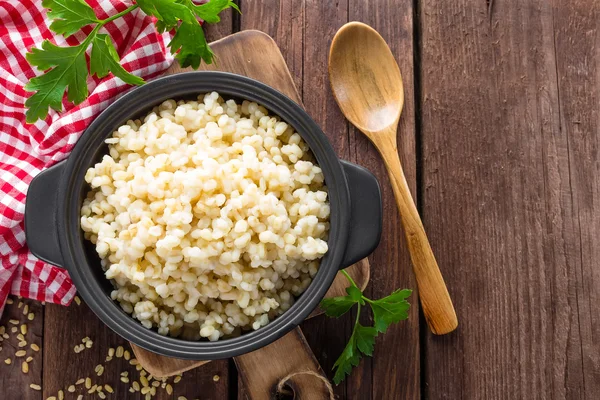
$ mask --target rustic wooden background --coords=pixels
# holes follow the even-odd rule
[[[403,72],[406,103],[398,135],[401,157],[461,323],[455,334],[433,338],[419,314],[415,300],[409,321],[393,327],[377,343],[374,357],[364,360],[348,380],[334,389],[341,399],[600,399],[600,244],[600,166],[598,154],[600,133],[600,2],[592,0],[292,0],[240,0],[243,16],[228,14],[221,24],[209,29],[212,40],[243,29],[262,29],[279,44],[309,112],[328,134],[340,156],[370,168],[381,180],[385,207],[384,234],[380,246],[371,257],[372,273],[368,293],[377,298],[399,287],[415,288],[393,197],[381,161],[370,144],[343,119],[330,93],[326,68],[329,45],[336,30],[347,21],[359,20],[374,26],[389,43]],[[15,352],[16,341],[3,342],[0,354],[0,386],[3,399],[45,399],[81,377],[94,376],[94,366],[103,361],[108,348],[126,343],[102,325],[85,305],[65,308],[26,301],[37,317],[28,323],[27,341],[38,343],[44,351],[35,354],[28,374],[1,362]],[[244,397],[232,362],[219,360],[185,374],[170,397],[161,389],[155,398],[235,399]],[[323,317],[305,322],[302,328],[324,370],[330,371],[350,332],[352,315],[337,322]],[[111,383],[117,393],[108,398],[135,398],[119,380],[121,371],[136,371],[124,361],[114,359],[97,382]],[[9,318],[24,318],[16,300],[6,311],[0,324],[10,328]],[[87,335],[95,341],[92,348],[76,355],[72,347]],[[42,384],[43,393],[28,389],[30,383]]]

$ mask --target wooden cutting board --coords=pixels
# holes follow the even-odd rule
[[[216,56],[216,62],[211,65],[202,64],[199,70],[214,70],[230,72],[251,77],[277,89],[301,105],[301,100],[286,64],[278,47],[272,38],[263,32],[250,30],[233,34],[215,42],[211,46]],[[242,379],[245,383],[249,395],[254,398],[253,393],[260,397],[260,391],[272,387],[283,378],[292,375],[287,385],[295,390],[296,396],[308,399],[312,397],[321,399],[324,395],[317,390],[308,394],[306,387],[312,386],[319,387],[314,383],[307,385],[306,376],[294,376],[294,371],[316,370],[320,368],[308,346],[300,329],[295,330],[268,346],[248,354],[235,358]],[[209,362],[205,361],[182,360],[158,355],[131,344],[132,349],[141,365],[151,374],[158,377],[165,377],[175,375]],[[346,270],[363,290],[369,279],[369,260],[364,259]],[[348,283],[343,275],[339,274],[325,296],[330,297],[344,295]],[[187,71],[192,69],[182,69],[175,63],[165,74],[168,75]],[[317,309],[309,317],[322,313]],[[259,364],[261,368],[252,368]],[[255,371],[261,371],[255,377]],[[279,354],[286,357],[277,358]]]

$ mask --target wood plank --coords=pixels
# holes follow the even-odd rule
[[[43,320],[43,307],[40,302],[27,299],[19,299],[14,296],[9,296],[14,304],[6,305],[0,321],[0,325],[8,336],[0,341],[0,387],[2,391],[2,398],[11,399],[36,400],[42,399],[42,392],[31,389],[30,384],[42,385],[42,367],[43,355],[41,351],[36,352],[30,348],[32,343],[42,348]],[[17,346],[20,341],[17,337],[21,332],[19,327],[24,324],[28,327],[24,336],[27,346],[23,347]],[[29,370],[26,374],[22,372],[22,364],[28,357],[33,357],[32,361],[28,363]],[[27,354],[23,357],[16,357],[15,353],[20,350],[25,350]],[[27,314],[33,313],[35,317],[33,321],[28,320]],[[10,320],[18,321],[18,325],[12,324]],[[11,361],[10,366],[5,363],[6,359]],[[16,326],[18,332],[12,332]]]
[[[44,399],[50,396],[56,396],[59,389],[64,391],[81,378],[91,377],[92,384],[110,384],[114,390],[114,398],[144,399],[140,392],[130,393],[129,389],[133,381],[140,381],[140,372],[124,358],[113,357],[111,361],[106,361],[108,349],[120,346],[131,352],[128,342],[113,332],[102,323],[85,304],[78,306],[74,302],[68,307],[53,305],[46,305],[44,344]],[[167,381],[174,387],[174,395],[185,396],[189,399],[200,397],[218,399],[226,398],[228,394],[228,366],[226,361],[212,363],[184,374],[181,382],[175,384],[172,377]],[[93,340],[93,346],[77,354],[73,348],[86,336]],[[157,388],[157,395],[152,399],[172,399],[163,388]],[[77,385],[76,394],[88,394],[83,385]],[[100,363],[105,369],[101,376],[97,376],[95,369]],[[128,372],[129,383],[120,382],[122,372]],[[212,381],[215,375],[219,376],[219,382]]]
[[[233,11],[230,7],[229,9],[225,10],[219,14],[220,18],[220,22],[216,24],[204,24],[203,29],[204,27],[206,38],[209,43],[215,41],[233,33],[234,21],[238,19],[238,13]]]
[[[44,399],[50,396],[56,396],[59,390],[66,392],[67,388],[81,378],[91,377],[93,384],[108,384],[113,387],[116,396],[123,398],[128,395],[128,385],[120,382],[120,372],[127,371],[132,375],[136,370],[124,360],[115,358],[109,362],[105,362],[109,347],[127,346],[127,342],[111,331],[101,322],[83,302],[79,307],[74,301],[69,307],[49,304],[45,307],[44,355]],[[93,346],[76,355],[74,346],[80,344],[84,337],[89,337],[93,342]],[[95,372],[95,367],[100,364],[104,365],[105,371],[102,376],[98,377]],[[75,394],[87,394],[84,385],[78,385]]]
[[[301,95],[303,87],[303,46],[305,15],[305,2],[301,0],[292,1],[286,0],[269,0],[255,1],[247,0],[242,3],[241,30],[256,29],[266,33],[275,40],[284,58],[288,68]]]
[[[553,23],[558,84],[560,125],[567,142],[570,198],[573,212],[573,230],[575,239],[567,260],[570,285],[569,304],[572,314],[565,313],[565,321],[569,321],[569,329],[579,333],[579,339],[571,338],[567,343],[568,371],[577,372],[581,361],[582,374],[569,374],[566,378],[568,387],[563,390],[562,381],[556,381],[552,383],[554,394],[564,391],[567,396],[573,398],[580,397],[589,399],[600,398],[600,316],[597,305],[600,295],[600,270],[598,266],[600,250],[596,242],[600,236],[600,166],[598,155],[600,144],[600,51],[598,44],[600,37],[600,4],[595,1],[578,0],[570,2],[559,3],[553,11]],[[554,364],[554,374],[562,378],[561,366]]]
[[[421,61],[422,193],[425,224],[447,279],[461,323],[456,333],[442,337],[426,336],[426,398],[599,398],[598,371],[599,321],[590,304],[599,296],[598,251],[592,244],[600,231],[598,215],[598,184],[590,178],[599,172],[596,151],[598,140],[598,49],[593,45],[598,36],[598,5],[591,1],[566,2],[553,5],[543,1],[493,2],[451,2],[437,1],[420,2]]]
[[[368,295],[374,298],[384,297],[400,287],[414,289],[410,299],[411,307],[408,321],[393,325],[386,333],[377,339],[373,358],[363,361],[363,365],[370,364],[371,371],[359,369],[349,381],[348,393],[357,393],[357,398],[390,399],[421,399],[419,328],[419,304],[417,287],[398,211],[387,172],[378,153],[362,133],[351,126],[350,140],[354,142],[356,161],[370,170],[378,177],[382,189],[384,213],[383,235],[380,245],[370,257],[372,268]],[[405,102],[398,129],[398,149],[404,172],[414,199],[418,200],[416,172],[417,161],[415,122],[413,39],[413,2],[399,3],[393,0],[350,1],[349,20],[364,22],[378,31],[389,45],[399,65],[403,78]],[[422,329],[427,329],[427,325],[423,324]],[[439,265],[443,272],[445,266]]]

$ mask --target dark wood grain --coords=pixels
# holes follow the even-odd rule
[[[102,323],[84,303],[79,306],[73,303],[68,307],[46,305],[44,341],[44,399],[50,396],[56,396],[61,389],[66,393],[67,388],[81,378],[91,377],[92,384],[110,384],[114,390],[113,398],[124,399],[144,399],[140,392],[132,393],[128,391],[134,380],[140,382],[140,374],[135,367],[123,358],[114,357],[109,361],[105,361],[110,347],[116,349],[119,345],[131,352],[128,342],[114,333]],[[183,374],[181,382],[175,384],[172,377],[168,381],[173,387],[175,396],[185,396],[189,399],[198,398],[219,400],[228,397],[228,370],[227,361],[211,363],[209,369],[203,366]],[[93,346],[77,354],[73,348],[86,336],[93,340]],[[152,398],[157,400],[177,398],[170,395],[163,388],[157,388],[157,394]],[[120,382],[121,373],[128,371],[130,383]],[[95,372],[95,367],[100,364],[106,368],[100,377]],[[83,386],[78,384],[76,394],[88,394]],[[212,379],[215,375],[219,376],[218,383]]]
[[[261,1],[243,0],[240,30],[255,29],[265,32],[275,40],[286,62],[287,66],[301,95],[303,86],[303,66],[304,62],[303,55],[304,42],[305,6],[304,0],[267,0]]]
[[[564,313],[565,318],[561,325],[568,321],[567,330],[572,332],[567,338],[565,350],[557,355],[561,361],[566,354],[566,374],[559,363],[553,362],[553,376],[563,379],[552,382],[553,393],[565,392],[566,397],[591,399],[600,398],[600,315],[597,304],[600,299],[600,248],[597,244],[600,233],[600,165],[599,160],[600,136],[600,50],[598,43],[600,36],[600,3],[579,0],[561,3],[553,9],[553,25],[555,46],[558,105],[561,135],[566,141],[568,168],[568,181],[561,179],[564,190],[568,182],[570,202],[566,202],[560,207],[555,207],[547,218],[546,226],[552,228],[553,237],[557,234],[573,233],[566,256],[568,289],[565,295],[571,314]],[[568,212],[570,207],[573,220],[572,225],[564,224],[561,230],[555,230],[561,208]],[[551,250],[554,243],[550,242],[545,249]]]
[[[491,16],[486,2],[456,1],[429,1],[420,3],[422,143],[422,199],[425,226],[438,253],[461,321],[458,331],[445,337],[426,337],[426,398],[446,398],[599,399],[599,319],[593,305],[599,296],[597,246],[592,245],[600,233],[597,148],[598,140],[598,6],[596,2],[495,1]]]
[[[351,126],[350,138],[355,141],[356,161],[373,172],[380,180],[383,197],[384,219],[382,241],[371,257],[371,279],[369,294],[373,298],[380,298],[399,288],[409,288],[413,290],[410,313],[407,321],[391,326],[387,333],[377,339],[374,355],[372,359],[365,360],[364,364],[370,363],[372,377],[357,373],[349,382],[349,393],[360,393],[360,398],[387,399],[419,399],[421,393],[419,331],[419,304],[417,287],[396,204],[387,173],[380,156],[363,134]],[[412,2],[399,3],[393,0],[350,1],[349,19],[364,22],[378,31],[387,42],[401,70],[404,88],[404,105],[398,129],[397,143],[401,161],[413,198],[418,201],[416,170],[417,160],[415,122],[413,39],[413,15]],[[443,274],[445,268],[439,264]],[[428,329],[424,323],[421,329]]]
[[[13,304],[6,305],[0,323],[10,338],[2,338],[0,356],[0,397],[9,399],[38,400],[42,399],[42,392],[31,389],[28,385],[35,384],[42,386],[42,369],[43,355],[42,350],[37,352],[31,349],[31,344],[35,344],[42,349],[43,324],[44,318],[41,302],[9,296]],[[23,324],[27,325],[27,333],[23,336],[28,345],[24,347],[17,347],[20,341],[17,337]],[[22,362],[31,356],[33,360],[28,363],[29,370],[26,374],[22,372]],[[20,350],[24,350],[28,353],[23,357],[16,357],[15,353]],[[30,312],[34,314],[34,318],[31,322],[27,316]],[[18,325],[11,324],[10,320],[19,321]],[[12,360],[10,366],[5,363],[6,359]],[[12,332],[14,327],[18,328],[18,332]]]
[[[223,11],[219,14],[220,18],[220,22],[216,24],[204,24],[204,27],[206,38],[209,43],[222,38],[233,33],[234,29],[234,22],[238,17],[238,13],[230,8]]]
[[[128,385],[120,382],[120,375],[121,371],[127,371],[131,374],[136,370],[123,359],[114,358],[111,362],[105,362],[109,347],[127,346],[127,342],[111,331],[103,324],[97,318],[85,304],[78,305],[74,302],[68,307],[48,304],[45,308],[44,353],[44,399],[50,396],[56,396],[59,390],[66,392],[68,387],[81,378],[91,377],[93,384],[108,384],[113,387],[116,395],[124,397],[128,395]],[[89,337],[93,342],[93,347],[76,354],[73,346],[80,344],[84,337]],[[105,371],[99,378],[95,372],[95,367],[100,364],[105,365]],[[78,385],[76,394],[87,394],[84,385]]]

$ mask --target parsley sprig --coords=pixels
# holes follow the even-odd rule
[[[347,295],[322,300],[320,305],[327,316],[337,318],[349,311],[353,306],[357,305],[356,319],[352,333],[346,346],[334,365],[335,372],[333,380],[337,386],[351,371],[353,367],[357,366],[362,356],[372,356],[374,348],[375,340],[379,333],[385,333],[391,324],[407,319],[410,305],[406,300],[412,293],[410,289],[397,290],[388,296],[377,300],[368,299],[345,270],[341,271],[350,282],[350,286],[346,288]],[[361,310],[365,305],[369,306],[373,313],[374,326],[363,326],[359,321]]]
[[[25,55],[29,63],[45,73],[31,79],[25,86],[25,91],[36,92],[28,98],[25,104],[28,109],[26,115],[27,122],[31,123],[47,117],[49,107],[62,112],[62,101],[66,91],[69,103],[80,104],[88,97],[87,78],[92,75],[102,78],[111,73],[128,84],[139,85],[144,83],[143,79],[130,73],[121,66],[119,56],[108,34],[98,33],[103,26],[139,8],[145,13],[157,19],[156,27],[159,32],[175,29],[175,35],[169,45],[171,52],[175,54],[182,67],[192,66],[196,70],[202,61],[208,64],[212,63],[214,55],[207,42],[199,18],[208,23],[216,23],[220,21],[219,13],[230,7],[240,11],[236,4],[229,0],[210,0],[204,4],[197,5],[191,0],[138,0],[134,4],[122,11],[105,19],[99,19],[91,7],[83,0],[43,0],[42,5],[49,10],[47,15],[52,21],[50,28],[53,32],[68,37],[89,25],[94,25],[93,29],[81,44],[73,46],[58,46],[46,39],[39,48],[33,48]],[[89,68],[85,53],[91,45]]]

